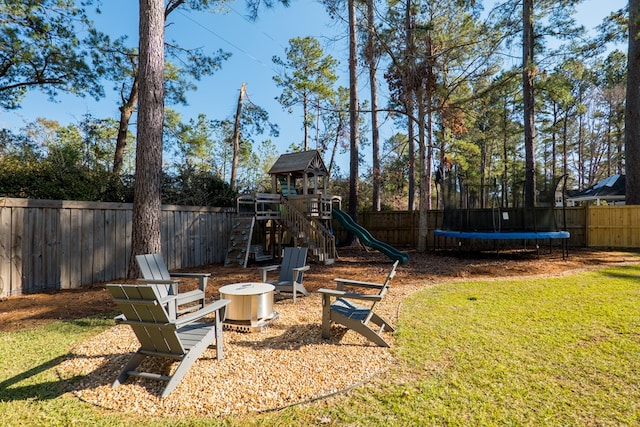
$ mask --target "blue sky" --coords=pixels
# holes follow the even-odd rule
[[[170,24],[165,35],[166,40],[176,40],[186,47],[202,47],[210,53],[219,49],[232,53],[231,57],[223,63],[222,69],[198,82],[198,90],[187,93],[189,106],[170,105],[181,113],[185,121],[204,112],[210,119],[222,119],[234,116],[240,87],[244,81],[247,85],[247,96],[254,103],[268,110],[271,120],[280,126],[280,136],[272,139],[283,154],[292,142],[300,143],[302,139],[301,121],[299,113],[287,114],[274,98],[282,92],[272,80],[276,72],[271,58],[275,55],[285,58],[285,50],[291,37],[313,36],[323,41],[343,30],[332,25],[322,7],[316,3],[306,0],[293,0],[289,8],[279,7],[261,10],[258,20],[252,23],[247,19],[244,0],[231,2],[226,12],[216,14],[204,12],[188,13],[177,10],[170,15]],[[61,96],[57,103],[49,102],[46,97],[34,90],[26,98],[22,108],[13,112],[1,112],[0,117],[0,127],[17,128],[39,117],[57,120],[63,124],[76,122],[84,113],[91,113],[97,117],[118,117],[118,96],[107,82],[105,89],[107,97],[96,102],[91,98],[80,98],[73,96]],[[127,34],[131,42],[137,45],[138,31],[138,2],[130,0],[103,0],[102,14],[94,17],[97,27],[113,35]],[[334,56],[345,56],[347,51],[341,52],[347,41],[339,41]],[[346,61],[341,61],[338,72],[342,76],[347,76]],[[345,79],[341,84],[348,84]]]
[[[188,93],[189,106],[170,106],[181,113],[185,121],[204,112],[210,119],[223,119],[233,116],[241,83],[246,82],[248,98],[269,112],[271,120],[280,125],[280,136],[273,139],[282,154],[292,143],[300,143],[302,139],[300,111],[296,110],[290,116],[274,99],[281,91],[272,80],[277,71],[272,62],[273,55],[284,57],[289,38],[311,36],[318,38],[325,47],[325,51],[335,57],[340,63],[338,70],[340,85],[348,85],[347,56],[347,43],[344,27],[332,23],[320,5],[310,0],[292,0],[289,8],[278,7],[261,11],[257,22],[249,22],[245,17],[244,0],[230,2],[226,13],[187,13],[177,10],[170,16],[171,26],[167,29],[166,40],[175,39],[186,47],[201,47],[210,52],[220,49],[233,53],[219,71],[197,83],[198,91]],[[75,122],[87,112],[97,117],[117,117],[117,94],[111,90],[111,84],[107,83],[105,89],[107,97],[97,102],[90,98],[63,96],[54,104],[36,91],[27,96],[22,108],[13,112],[3,111],[0,117],[0,126],[15,129],[39,117],[57,120],[63,125]],[[98,28],[115,36],[127,33],[132,43],[137,43],[138,21],[138,2],[131,0],[103,0],[103,15],[94,17]],[[579,21],[588,29],[593,29],[609,13],[624,6],[627,0],[587,0],[580,6]],[[364,76],[360,83],[362,99],[368,96]],[[348,155],[343,155],[339,163],[343,169],[348,163]],[[381,99],[379,104],[384,105],[386,99]]]

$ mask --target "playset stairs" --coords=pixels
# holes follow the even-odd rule
[[[240,265],[246,267],[251,253],[253,253],[257,261],[260,254],[256,253],[251,243],[254,228],[257,220],[273,220],[283,231],[285,230],[294,238],[296,246],[303,246],[308,248],[308,254],[314,261],[329,264],[334,263],[337,255],[335,244],[335,238],[324,225],[321,221],[307,217],[284,197],[274,194],[261,194],[257,196],[243,196],[239,203],[238,215],[234,216],[232,228],[225,261],[225,265]],[[253,205],[251,211],[241,208],[240,206],[248,207],[249,204]]]
[[[280,219],[282,226],[292,234],[296,241],[296,246],[306,246],[314,260],[326,264],[334,264],[336,256],[335,238],[324,225],[320,221],[313,218],[308,218],[294,206],[284,197],[280,197],[280,204],[285,208],[281,210],[281,215]]]

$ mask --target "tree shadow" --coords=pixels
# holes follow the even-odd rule
[[[265,349],[272,350],[296,351],[306,346],[322,344],[323,345],[339,345],[344,346],[367,347],[371,345],[367,342],[361,343],[342,343],[341,341],[349,329],[341,326],[335,325],[331,325],[331,335],[329,339],[322,339],[321,326],[317,324],[303,324],[286,327],[275,324],[269,327],[273,329],[279,329],[282,331],[280,335],[269,337],[263,337],[256,333],[255,339],[235,341],[233,344],[241,347],[248,347],[257,350]]]
[[[120,371],[123,364],[131,357],[133,353],[114,353],[90,356],[80,354],[66,353],[4,380],[0,382],[0,401],[16,401],[32,399],[43,400],[49,400],[57,398],[68,392],[72,393],[80,390],[100,387],[106,385],[111,385]],[[65,362],[78,358],[85,359],[101,359],[105,360],[86,374],[81,374],[70,372],[69,376],[65,375],[64,369],[61,365]],[[52,369],[57,370],[56,374],[58,379],[54,381],[45,381],[32,384],[20,385],[20,383]],[[166,367],[162,367],[162,371],[168,371],[173,360],[169,360]],[[157,390],[149,390],[154,393]]]
[[[67,359],[70,355],[59,356],[4,380],[0,384],[0,401],[16,401],[29,399],[46,400],[57,398],[66,392],[69,384],[77,380],[80,376],[75,376],[71,378],[59,379],[56,381],[48,381],[25,385],[18,384],[44,372],[54,368]]]
[[[610,270],[602,270],[601,273],[603,276],[607,276],[612,278],[629,279],[634,280],[640,283],[640,265],[631,265],[629,266],[619,266],[614,269]]]

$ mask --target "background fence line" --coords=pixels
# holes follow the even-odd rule
[[[58,289],[76,288],[85,285],[119,279],[126,277],[131,251],[132,204],[18,199],[7,198],[0,200],[0,297]],[[232,208],[191,207],[164,205],[161,212],[161,225],[162,253],[170,270],[223,262],[233,213]]]
[[[417,247],[418,237],[419,211],[386,211],[378,212],[366,211],[359,213],[358,223],[368,230],[375,238],[394,246],[409,248]],[[557,224],[562,228],[566,218],[566,229],[571,235],[568,244],[573,247],[583,247],[587,246],[586,207],[567,207],[564,211],[560,208],[555,208],[556,220]],[[443,212],[439,210],[430,210],[427,219],[428,230],[427,237],[427,248],[431,249],[444,246],[450,247],[457,242],[450,238],[436,238],[432,232],[441,225]],[[346,238],[346,232],[338,226],[335,233],[337,239],[341,241]],[[519,245],[519,242],[511,242],[512,245]],[[599,246],[611,246],[605,243]],[[605,208],[616,208],[612,205]],[[594,242],[594,246],[598,246],[598,242]],[[636,212],[640,213],[640,206]],[[478,246],[467,242],[471,246]],[[490,242],[492,246],[496,243]]]
[[[126,277],[131,251],[132,204],[41,200],[6,198],[0,200],[0,298],[15,295],[76,287],[119,279]],[[163,205],[161,215],[162,253],[170,270],[224,263],[234,212],[233,208],[196,207]],[[569,247],[582,247],[640,249],[640,206],[587,206],[556,209],[557,224],[563,224],[566,217],[566,230],[570,232]],[[376,238],[398,248],[411,249],[417,247],[419,216],[418,211],[392,211],[376,212],[362,211],[357,221]],[[442,221],[442,211],[428,211],[428,248],[442,247],[442,243],[434,240],[433,231]],[[334,231],[338,242],[346,238],[346,232],[334,221]]]

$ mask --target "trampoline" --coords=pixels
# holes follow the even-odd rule
[[[567,231],[558,231],[536,232],[525,231],[517,232],[477,232],[457,231],[436,229],[438,230],[434,230],[434,236],[449,237],[457,239],[476,239],[499,240],[508,240],[521,239],[525,240],[558,239],[566,239],[570,238],[570,233]]]
[[[436,226],[434,232],[435,239],[434,244],[442,242],[446,250],[448,240],[455,240],[458,248],[462,248],[464,240],[491,241],[495,250],[499,241],[522,241],[525,246],[532,240],[537,250],[541,247],[538,243],[548,241],[551,248],[554,241],[559,241],[562,251],[563,260],[568,254],[567,243],[571,233],[557,226],[556,214],[562,212],[563,223],[566,223],[564,209],[556,211],[555,204],[556,188],[565,176],[559,177],[542,187],[545,191],[539,191],[538,205],[533,208],[519,207],[515,197],[509,204],[509,197],[504,197],[508,190],[513,197],[513,188],[505,191],[494,182],[492,187],[474,186],[453,173],[435,175],[442,193],[443,209],[442,223]],[[501,205],[500,200],[507,202]]]

